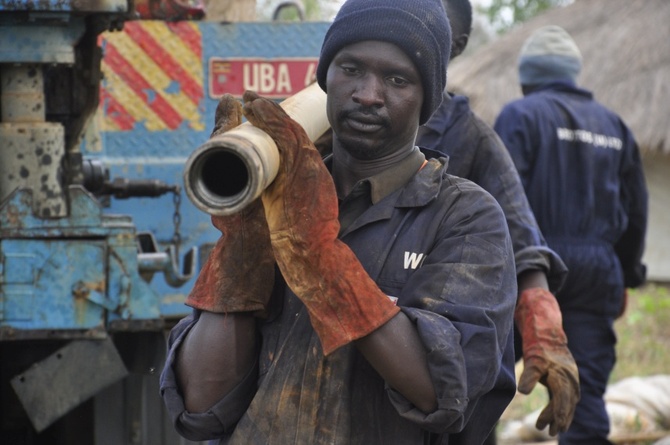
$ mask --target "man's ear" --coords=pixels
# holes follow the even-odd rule
[[[452,43],[451,50],[450,59],[453,59],[462,53],[466,47],[469,39],[469,34],[461,34],[457,36],[452,36]]]

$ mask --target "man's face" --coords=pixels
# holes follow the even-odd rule
[[[390,43],[379,41],[365,41],[346,46],[337,53],[327,71],[326,86],[328,94],[327,103],[327,114],[334,133],[334,143],[339,145],[357,159],[376,159],[413,146],[423,103],[423,88],[419,71],[409,57],[398,47]]]

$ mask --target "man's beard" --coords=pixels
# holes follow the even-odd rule
[[[351,156],[360,160],[373,160],[383,156],[388,142],[370,137],[367,139],[365,133],[358,136],[339,138],[340,146]],[[387,119],[377,116],[376,112],[360,109],[358,110],[341,112],[339,117],[341,122],[345,122],[350,114],[364,114],[373,115],[380,119],[380,124],[386,129],[390,124]]]

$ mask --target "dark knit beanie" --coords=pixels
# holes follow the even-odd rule
[[[582,57],[579,49],[570,35],[562,27],[552,25],[538,29],[527,39],[522,48],[518,61],[519,79],[521,85],[538,85],[554,81],[567,80],[575,82],[582,65]]]
[[[321,88],[326,92],[326,76],[330,63],[337,53],[345,46],[367,40],[375,40],[389,42],[403,50],[414,63],[421,75],[424,97],[420,119],[420,124],[424,124],[440,104],[446,83],[446,73],[451,43],[451,32],[449,23],[441,0],[347,0],[342,6],[325,36],[316,73],[317,80]]]

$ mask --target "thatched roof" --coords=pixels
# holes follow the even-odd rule
[[[555,8],[529,21],[470,54],[457,59],[449,66],[448,89],[470,97],[472,107],[485,121],[492,123],[505,103],[521,96],[518,80],[516,61],[524,41],[536,28],[551,24],[562,26],[574,38],[583,54],[583,68],[578,81],[580,85],[594,92],[596,99],[617,112],[632,129],[643,151],[659,151],[670,154],[670,0],[577,0],[569,6]]]

